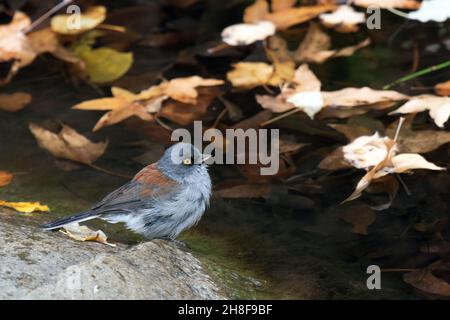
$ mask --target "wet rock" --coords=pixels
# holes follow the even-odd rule
[[[128,248],[122,244],[112,248],[101,244],[89,242],[77,242],[57,232],[45,232],[33,227],[2,222],[0,226],[0,299],[225,299],[219,288],[205,272],[200,262],[180,245],[162,240],[156,240],[144,243]]]

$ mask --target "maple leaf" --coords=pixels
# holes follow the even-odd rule
[[[32,63],[38,55],[47,52],[62,60],[72,63],[78,64],[83,67],[82,62],[75,56],[62,46],[61,46],[55,33],[48,28],[36,31],[26,35],[24,30],[31,25],[31,21],[27,15],[19,11],[16,11],[11,22],[5,25],[0,25],[0,62],[9,61],[14,61],[8,74],[5,79],[1,80],[0,83],[7,83],[12,79],[19,69]]]
[[[338,49],[330,49],[331,45],[331,41],[329,36],[323,32],[318,24],[311,24],[305,37],[298,47],[294,55],[294,59],[298,62],[322,63],[331,58],[340,57],[352,56],[357,50],[367,46],[371,43],[369,38],[353,46],[350,46]]]
[[[90,100],[78,104],[72,107],[79,110],[109,110],[98,122],[92,131],[96,131],[106,126],[118,123],[132,116],[136,116],[146,121],[154,120],[152,115],[161,109],[162,104],[166,99],[171,98],[177,101],[188,104],[196,104],[198,96],[197,87],[208,86],[214,86],[223,84],[223,81],[218,79],[207,79],[197,76],[190,76],[192,77],[177,78],[167,81],[161,83],[144,90],[137,94],[121,88],[115,87],[111,89],[113,97]]]

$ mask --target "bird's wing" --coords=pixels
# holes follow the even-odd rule
[[[108,195],[103,199],[92,207],[91,211],[99,213],[110,213],[114,211],[133,210],[133,209],[151,206],[152,202],[169,197],[178,191],[178,183],[162,174],[154,164],[144,168],[130,181]]]

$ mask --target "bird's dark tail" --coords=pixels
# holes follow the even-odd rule
[[[49,230],[55,229],[71,223],[80,222],[90,220],[95,218],[99,216],[91,211],[87,211],[81,213],[48,223],[44,224],[40,226],[42,229]]]

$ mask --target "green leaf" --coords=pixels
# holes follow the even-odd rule
[[[104,47],[102,48],[92,49],[92,45],[95,43],[95,39],[102,34],[94,32],[89,33],[79,40],[71,49],[77,56],[85,62],[85,71],[88,76],[90,81],[97,83],[105,83],[114,81],[124,75],[130,68],[133,62],[133,56],[131,52],[120,52],[114,49]]]

